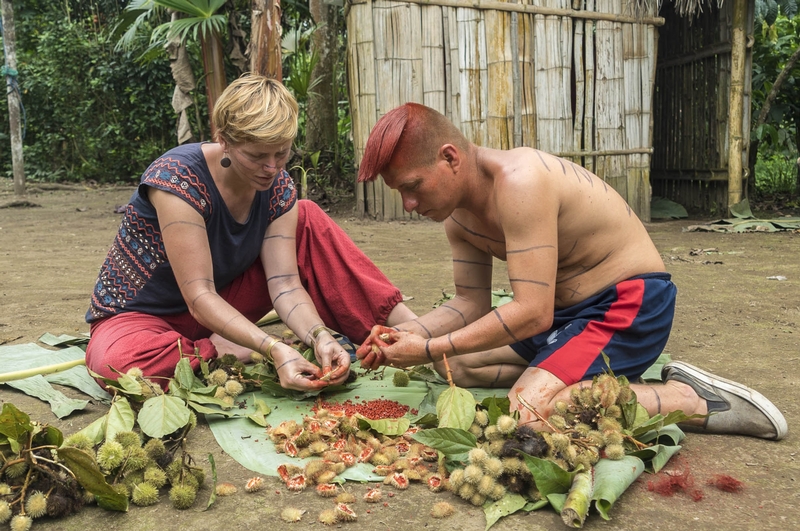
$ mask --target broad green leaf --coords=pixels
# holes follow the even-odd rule
[[[246,417],[257,424],[262,427],[267,427],[268,423],[265,416],[261,413],[257,412],[249,415]]]
[[[63,443],[64,438],[62,432],[53,426],[45,425],[39,433],[33,439],[34,446],[45,445],[55,446],[58,447]]]
[[[94,495],[99,506],[105,509],[125,512],[128,508],[128,501],[127,496],[116,492],[106,481],[104,476],[91,455],[79,449],[70,447],[58,448],[58,457],[72,472],[82,487]]]
[[[403,417],[392,419],[392,418],[372,420],[357,414],[359,427],[363,429],[369,428],[381,434],[389,436],[394,436],[401,435],[407,431],[410,426],[410,419]]]
[[[256,409],[256,411],[266,416],[270,414],[272,410],[266,402],[262,399],[258,398],[253,395],[253,404]]]
[[[510,410],[510,400],[506,397],[501,398],[493,397],[489,397],[484,399],[481,403],[487,410],[490,424],[496,424],[497,419],[504,414],[509,414]]]
[[[484,510],[486,521],[485,531],[491,527],[501,518],[514,513],[524,508],[527,503],[527,499],[519,494],[507,493],[502,499],[484,506]]]
[[[120,397],[113,401],[109,411],[106,416],[105,435],[105,440],[113,440],[115,435],[120,432],[128,431],[132,431],[135,425],[135,414],[126,398]]]
[[[33,426],[28,415],[17,408],[12,403],[6,402],[3,406],[2,412],[0,412],[0,434],[5,435],[14,452],[18,453],[20,449],[19,445],[22,441],[23,436],[29,433],[33,430]]]
[[[672,456],[676,454],[682,447],[679,445],[665,446],[667,445],[658,444],[644,449],[629,453],[628,455],[636,457],[645,462],[648,469],[655,473],[659,472],[666,464]]]
[[[621,423],[624,429],[630,429],[634,428],[637,417],[638,409],[640,405],[636,396],[635,392],[631,391],[632,397],[628,402],[621,405],[622,414]]]
[[[522,510],[529,512],[537,510],[546,507],[551,503],[546,499],[541,499],[534,502],[529,502],[524,506]]]
[[[572,481],[577,471],[569,472],[566,471],[553,462],[521,453],[529,470],[533,476],[537,488],[543,497],[549,497],[550,494],[564,494],[568,492],[572,484]]]
[[[245,416],[237,410],[228,411],[216,408],[208,407],[193,401],[188,401],[187,404],[190,408],[201,414],[206,415],[219,415],[228,418],[236,417],[240,417]]]
[[[626,423],[627,429],[636,434],[641,426],[650,426],[643,430],[642,433],[651,430],[653,425],[657,424],[658,420],[653,421],[644,407],[638,401],[635,405],[633,421],[629,424]],[[623,416],[627,422],[627,416],[623,407]],[[650,424],[652,420],[653,424]]]
[[[143,393],[141,385],[137,379],[127,374],[121,373],[119,377],[116,381],[118,384],[120,390],[125,393],[131,395],[139,396]]]
[[[601,459],[594,465],[594,493],[592,497],[595,502],[595,507],[605,520],[609,520],[609,511],[615,502],[644,471],[644,464],[639,458],[628,455],[619,460]]]
[[[76,433],[86,436],[90,440],[96,445],[103,441],[105,436],[107,417],[107,415],[104,415]]]
[[[448,456],[466,453],[477,446],[477,441],[475,436],[471,433],[465,430],[456,428],[434,428],[419,431],[411,436],[419,442],[437,450]]]
[[[139,425],[143,433],[152,438],[161,438],[187,425],[190,419],[191,412],[182,399],[166,395],[159,395],[145,401],[139,413],[138,418]]]
[[[419,365],[410,368],[407,372],[411,380],[419,380],[431,383],[442,383],[443,379],[437,372],[423,365]]]
[[[208,459],[211,469],[212,480],[211,491],[210,497],[204,510],[208,510],[215,501],[216,497],[216,488],[218,480],[217,472],[214,458],[212,453],[208,453]]]
[[[436,414],[436,404],[441,393],[444,389],[440,386],[434,385],[428,385],[428,391],[423,398],[418,408],[419,414],[424,416],[430,413],[432,414]]]
[[[29,395],[49,403],[52,411],[60,419],[65,418],[77,410],[83,410],[88,405],[89,401],[80,399],[70,398],[53,388],[46,378],[41,375],[36,375],[27,378],[6,382],[7,385],[23,392]]]
[[[666,416],[658,414],[654,416],[646,422],[636,426],[631,435],[637,438],[652,430],[652,431],[661,432],[665,427],[672,426],[680,422],[696,418],[703,418],[705,415],[686,415],[681,410],[671,412]]]
[[[552,492],[546,496],[546,500],[552,507],[554,511],[560,514],[563,508],[565,502],[567,498],[567,494],[565,491],[564,493]]]
[[[193,392],[188,392],[185,397],[185,400],[192,402],[209,405],[215,405],[223,409],[231,409],[232,407],[220,399],[215,397],[202,394],[198,394]]]
[[[467,431],[473,422],[475,415],[475,398],[468,390],[455,386],[450,386],[440,394],[436,404],[436,409],[439,420],[439,428],[459,428]]]
[[[179,360],[176,366],[174,373],[174,379],[181,388],[187,390],[192,389],[195,382],[195,375],[188,358],[184,357]]]
[[[438,418],[435,413],[428,413],[419,418],[414,421],[414,424],[420,426],[425,426],[436,427],[438,424]]]
[[[679,444],[685,437],[685,433],[675,424],[670,424],[657,431],[653,430],[636,437],[639,442],[647,444],[663,444],[667,446],[673,446]]]

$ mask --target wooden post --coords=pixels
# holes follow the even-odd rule
[[[742,178],[743,108],[746,48],[745,37],[747,6],[747,0],[733,0],[731,67],[731,77],[729,102],[728,137],[729,144],[728,159],[728,208],[742,201]]]
[[[281,39],[282,35],[281,20],[281,7],[280,0],[252,0],[251,7],[251,32],[250,55],[250,68],[251,72],[260,74],[282,82]]]
[[[20,196],[26,193],[20,113],[21,104],[19,90],[16,82],[17,68],[15,44],[15,25],[11,0],[2,0],[2,21],[5,63],[4,67],[7,87],[7,96],[9,112],[10,135],[14,186],[14,194]]]

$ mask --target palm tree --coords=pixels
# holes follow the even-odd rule
[[[183,46],[190,38],[199,41],[204,71],[209,117],[217,99],[227,85],[225,73],[223,48],[221,36],[227,25],[227,17],[219,12],[227,0],[132,0],[125,10],[128,16],[123,19],[121,27],[127,29],[117,45],[124,48],[131,45],[135,34],[145,21],[152,17],[156,8],[161,7],[182,15],[156,27],[151,34],[151,48],[160,47],[171,41],[177,39]]]

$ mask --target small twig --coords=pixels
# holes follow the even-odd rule
[[[452,376],[452,371],[449,365],[446,354],[443,354],[443,360],[446,370],[448,384],[452,387],[456,386],[455,385]],[[538,417],[538,412],[537,415]]]
[[[527,409],[533,413],[537,418],[537,419],[543,423],[552,431],[556,433],[562,433],[562,431],[558,429],[554,426],[536,410],[536,408],[529,404],[521,395],[522,394],[517,393],[516,396],[517,400]]]
[[[40,460],[49,463],[62,469],[75,479],[77,480],[77,478],[73,472],[69,468],[62,464],[43,457],[39,456],[35,458],[37,462]],[[53,472],[49,470],[45,467],[39,467],[39,470],[45,472],[53,477],[57,479],[57,476]]]

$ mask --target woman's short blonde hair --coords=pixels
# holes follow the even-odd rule
[[[294,97],[279,81],[256,74],[245,74],[230,84],[220,96],[215,105],[212,116],[216,137],[234,145],[249,143],[278,144],[294,140],[297,134],[298,105]]]

